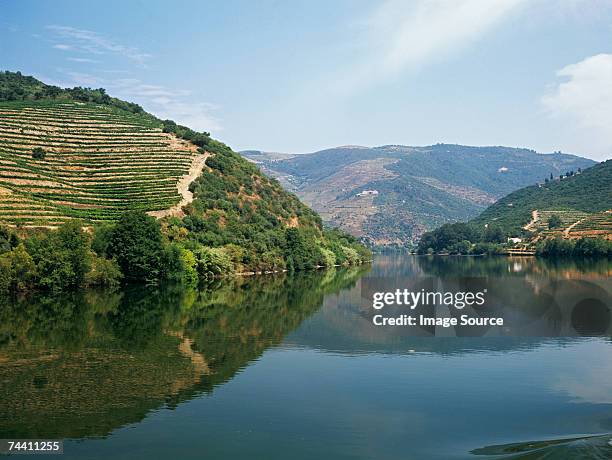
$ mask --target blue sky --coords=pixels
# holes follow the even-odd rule
[[[612,0],[391,0],[378,2],[360,0],[296,1],[61,1],[0,0],[0,69],[19,70],[60,86],[106,87],[110,94],[139,103],[151,112],[209,132],[237,150],[248,148],[284,152],[306,152],[346,144],[373,146],[389,144],[426,145],[439,142],[530,147],[543,152],[561,150],[601,160],[612,157]]]

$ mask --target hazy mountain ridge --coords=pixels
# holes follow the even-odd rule
[[[447,222],[467,220],[476,216],[496,200],[519,188],[541,182],[552,173],[555,176],[594,165],[594,161],[565,153],[540,154],[532,150],[497,146],[475,147],[447,144],[422,147],[391,145],[369,148],[353,146],[339,147],[301,155],[282,154],[285,158],[259,151],[246,151],[241,153],[258,164],[265,173],[277,179],[320,213],[325,222],[339,227],[367,240],[374,245],[389,246],[410,246],[426,231]]]

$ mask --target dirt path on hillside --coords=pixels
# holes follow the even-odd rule
[[[178,191],[182,198],[179,203],[168,209],[156,211],[151,211],[146,213],[154,217],[159,218],[174,216],[172,217],[183,217],[184,215],[182,208],[193,201],[193,194],[189,189],[190,184],[198,178],[202,172],[205,166],[206,159],[211,155],[208,151],[203,154],[197,155],[194,159],[188,172],[188,174],[182,177],[177,184]]]
[[[532,213],[532,219],[527,225],[522,228],[525,230],[526,230],[530,231],[532,226],[539,220],[539,215],[538,210],[533,210]]]
[[[579,224],[587,218],[584,218],[577,221],[570,225],[563,231],[563,235],[567,237],[573,228],[577,226]]]

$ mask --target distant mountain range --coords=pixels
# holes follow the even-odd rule
[[[533,150],[495,146],[489,147],[475,147],[446,144],[437,144],[432,146],[420,147],[389,145],[378,147],[344,146],[306,154],[274,153],[250,150],[239,153],[258,164],[264,173],[278,179],[284,187],[295,193],[321,215],[326,223],[339,227],[377,246],[403,247],[412,246],[424,232],[447,222],[463,221],[473,218],[500,198],[520,188],[542,182],[548,177],[588,168],[596,163],[591,160],[564,153],[540,154]]]

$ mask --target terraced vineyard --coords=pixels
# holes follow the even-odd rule
[[[599,236],[605,237],[612,234],[612,212],[608,211],[597,213],[590,213],[582,211],[572,210],[549,210],[537,210],[538,217],[535,221],[530,223],[525,229],[537,236],[536,240],[561,235],[567,238],[594,237]],[[549,219],[553,216],[559,217],[561,224],[558,228],[549,229]]]
[[[590,215],[580,220],[567,231],[567,235],[572,238],[589,237],[597,236],[601,237],[612,238],[612,211],[607,211]]]
[[[163,132],[159,121],[145,114],[135,114],[107,105],[66,101],[45,100],[0,102],[0,222],[27,227],[55,226],[69,219],[80,218],[87,222],[111,220],[128,208],[158,211],[172,207],[182,200],[176,185],[183,176],[187,175],[192,164],[199,156],[195,145]],[[41,148],[47,153],[43,159],[33,159],[33,148]]]
[[[538,220],[532,225],[531,229],[536,231],[541,235],[545,235],[557,233],[582,219],[586,218],[589,214],[585,212],[573,210],[538,210]],[[560,227],[555,229],[549,229],[549,219],[553,216],[558,216],[561,222]]]

